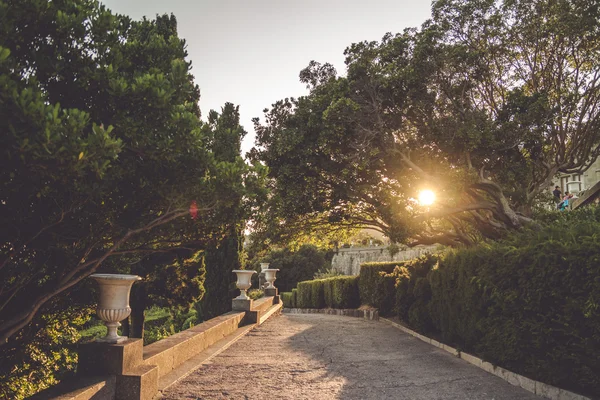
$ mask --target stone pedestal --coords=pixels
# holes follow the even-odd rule
[[[145,365],[143,361],[143,339],[128,339],[120,343],[112,344],[97,342],[88,343],[80,345],[78,351],[79,359],[77,373],[79,377],[112,375],[116,376],[115,400],[152,400],[158,391],[159,374],[157,365]]]
[[[244,299],[234,298],[232,301],[232,310],[235,311],[250,311],[252,308],[253,304],[253,300],[251,299]]]
[[[132,370],[143,362],[143,339],[128,339],[120,343],[114,344],[95,342],[80,345],[78,350],[79,360],[77,373],[82,376],[101,375],[122,375],[126,372]]]
[[[115,400],[151,400],[155,399],[158,392],[159,374],[159,368],[155,365],[141,365],[123,375],[117,376]]]
[[[265,296],[269,297],[272,296],[278,296],[278,289],[276,288],[266,288],[268,289],[264,289],[264,292]]]

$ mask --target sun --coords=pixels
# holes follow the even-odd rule
[[[434,192],[430,190],[423,190],[419,193],[418,197],[418,201],[420,205],[424,206],[428,206],[432,205],[435,201],[436,200],[436,196]]]

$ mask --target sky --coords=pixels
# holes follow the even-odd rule
[[[241,123],[248,133],[241,145],[244,153],[253,147],[254,140],[252,118],[263,116],[263,110],[278,100],[288,97],[297,97],[307,93],[306,86],[298,81],[299,72],[312,60],[332,63],[340,74],[345,74],[343,50],[354,42],[380,40],[386,32],[397,33],[408,27],[418,27],[430,16],[431,0],[179,0],[101,0],[110,10],[139,19],[144,16],[152,19],[156,14],[173,13],[178,20],[178,34],[187,41],[188,59],[192,61],[192,72],[201,91],[200,107],[204,118],[212,108],[219,111],[226,101],[240,106]]]

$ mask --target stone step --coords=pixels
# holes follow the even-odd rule
[[[264,312],[261,316],[259,320],[259,325],[263,323],[269,318],[274,315],[277,314],[281,313],[283,307],[283,303],[279,301],[279,303],[273,305]]]

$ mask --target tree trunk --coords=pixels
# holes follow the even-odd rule
[[[133,286],[131,296],[130,303],[132,310],[131,314],[130,335],[131,338],[143,338],[145,317],[144,313],[147,303],[147,296],[146,285],[140,282],[140,284]]]

